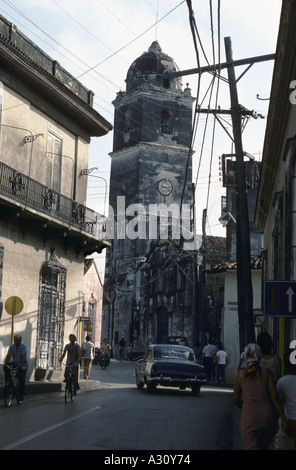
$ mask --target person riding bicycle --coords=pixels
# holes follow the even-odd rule
[[[67,357],[64,377],[66,382],[69,374],[69,367],[66,366],[74,365],[73,370],[74,396],[80,388],[78,381],[78,370],[79,363],[81,359],[81,351],[80,347],[76,342],[77,338],[74,334],[70,334],[69,337],[70,342],[65,346],[62,354],[59,359],[61,363],[67,353]]]
[[[110,344],[108,344],[107,339],[107,338],[104,338],[103,344],[101,345],[100,360],[104,354],[105,355],[107,359],[107,364],[108,366],[110,362],[111,348]]]
[[[7,381],[10,376],[10,369],[6,366],[12,366],[18,369],[19,375],[19,397],[21,402],[23,401],[25,392],[25,385],[26,375],[28,367],[27,353],[27,349],[24,343],[22,343],[22,337],[19,335],[14,335],[14,343],[9,346],[8,352],[4,361],[3,367],[5,374],[5,380]],[[13,360],[10,362],[11,355]]]

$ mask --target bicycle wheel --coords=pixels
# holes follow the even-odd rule
[[[72,380],[71,384],[71,388],[70,393],[71,401],[74,401],[74,385]]]
[[[66,384],[65,391],[65,403],[68,403],[71,398],[71,384],[67,382]]]
[[[7,384],[5,384],[4,391],[4,403],[6,408],[10,407],[12,402],[13,394],[13,384],[11,383]]]
[[[17,378],[17,382],[15,386],[14,387],[14,391],[18,405],[22,404],[22,400],[20,395],[19,386],[19,381]]]

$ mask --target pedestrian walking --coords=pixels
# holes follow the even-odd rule
[[[84,371],[84,379],[88,381],[89,377],[92,361],[94,359],[95,351],[95,347],[93,343],[91,342],[91,338],[88,334],[85,339],[87,340],[82,344],[81,352]]]
[[[28,369],[27,350],[26,345],[22,341],[22,336],[18,335],[14,335],[14,343],[9,346],[8,352],[5,358],[3,367],[5,374],[5,378],[6,382],[9,379],[10,373],[9,369],[6,366],[11,365],[19,370],[19,398],[21,403],[24,398],[25,390],[25,386],[26,374]],[[12,360],[10,363],[10,358]]]
[[[132,346],[130,343],[127,347],[127,351],[126,349],[128,360],[131,361],[132,359],[132,350],[133,352],[132,347]]]
[[[272,371],[275,382],[281,377],[282,373],[282,361],[278,355],[272,353],[273,346],[273,342],[271,336],[266,332],[262,332],[258,334],[256,342],[260,347],[262,352],[262,356],[260,362],[260,366],[268,368]]]
[[[201,345],[202,344],[198,343],[193,347],[193,349],[195,356],[197,362],[201,362],[202,360],[202,350]]]
[[[213,345],[211,340],[209,340],[207,345],[204,347],[202,355],[202,360],[205,367],[207,380],[210,381],[212,380],[212,375],[214,381],[215,379],[213,367],[214,363],[214,357],[217,351],[217,347]]]
[[[219,383],[225,384],[225,371],[227,363],[227,354],[222,345],[221,342],[214,358],[214,362],[216,362],[217,366],[217,384],[221,384]]]
[[[262,354],[260,347],[256,344],[248,344],[244,350],[247,366],[243,369],[239,370],[236,379],[233,398],[236,405],[242,410],[240,426],[243,446],[245,450],[267,450],[271,444],[276,432],[278,417],[281,417],[283,430],[287,428],[286,420],[284,410],[279,398],[276,388],[272,373],[269,369],[260,367],[260,361]]]
[[[121,362],[123,362],[124,358],[125,345],[126,345],[125,341],[124,336],[122,336],[120,341],[119,342],[119,353]]]
[[[287,374],[279,379],[276,386],[278,391],[279,395],[284,407],[287,424],[287,428],[286,433],[289,438],[294,440],[294,450],[296,450],[296,387],[296,364],[291,364],[290,356],[293,350],[289,349],[284,356],[284,363]]]

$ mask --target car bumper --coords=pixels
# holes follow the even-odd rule
[[[186,378],[186,379],[174,377],[165,377],[161,375],[160,376],[150,377],[148,381],[151,385],[171,386],[180,387],[190,387],[194,385],[198,385],[202,386],[207,384],[207,380],[204,378]]]

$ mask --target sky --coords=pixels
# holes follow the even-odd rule
[[[187,1],[177,0],[0,0],[0,13],[83,84],[95,93],[94,108],[113,125],[114,108],[112,103],[119,91],[125,91],[125,80],[128,69],[134,60],[147,50],[154,40],[158,41],[164,53],[172,57],[181,71],[198,67],[197,57],[190,25]],[[282,0],[192,0],[192,6],[200,40],[198,44],[200,66],[226,61],[225,55],[224,38],[231,37],[234,60],[275,53]],[[224,129],[213,117],[200,114],[194,140],[193,180],[196,185],[196,224],[197,234],[202,232],[202,210],[207,208],[207,217],[206,231],[208,235],[225,236],[226,232],[218,220],[221,213],[221,196],[226,194],[219,176],[219,157],[224,153],[233,153],[232,142]],[[107,136],[91,139],[89,168],[98,168],[92,174],[100,178],[89,177],[87,205],[102,214],[105,210],[105,196],[108,204],[108,195],[113,137],[113,132],[109,132]],[[237,82],[239,103],[267,117],[274,60],[254,64]],[[212,75],[202,73],[197,103],[214,108],[217,104],[223,109],[230,109],[229,86],[223,79],[215,80],[212,96],[207,91]],[[242,136],[244,150],[260,160],[262,155],[266,119],[249,119]],[[183,76],[183,88],[188,82],[192,96],[197,97],[198,75]],[[246,70],[246,66],[235,67],[237,79]],[[104,256],[97,260],[100,274],[103,274]],[[231,119],[226,115],[225,126],[231,134]],[[222,70],[221,77],[227,77],[227,70]]]

